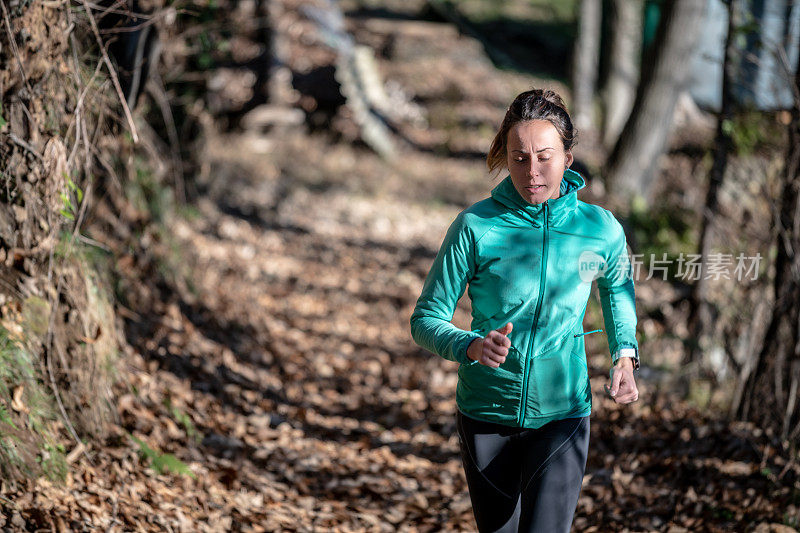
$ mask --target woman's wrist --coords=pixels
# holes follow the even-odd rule
[[[475,361],[479,359],[481,350],[482,349],[481,344],[483,339],[476,338],[468,345],[467,352],[467,357],[471,360]]]
[[[617,360],[614,366],[618,368],[627,368],[633,371],[634,367],[632,358],[627,356],[620,356]]]

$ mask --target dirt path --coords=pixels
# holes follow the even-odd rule
[[[16,491],[0,490],[7,528],[88,531],[475,531],[459,456],[454,417],[455,365],[414,346],[407,323],[424,278],[449,222],[461,208],[485,196],[490,188],[475,150],[484,140],[470,126],[471,136],[453,135],[449,143],[463,155],[457,160],[428,151],[404,152],[401,160],[387,165],[358,145],[290,132],[270,137],[268,153],[259,156],[258,143],[240,134],[209,138],[203,149],[205,165],[199,180],[198,216],[170,222],[168,241],[150,232],[142,240],[154,257],[136,257],[120,269],[131,273],[124,286],[131,309],[126,311],[124,334],[131,347],[124,359],[133,377],[131,390],[123,391],[118,406],[121,424],[117,436],[77,458],[66,487],[39,481]],[[745,531],[747,524],[782,523],[800,506],[796,466],[787,466],[756,428],[715,421],[676,401],[652,379],[640,379],[640,401],[623,409],[602,396],[607,369],[607,346],[597,345],[589,358],[594,400],[589,461],[573,531]],[[432,111],[455,112],[462,127],[478,113],[495,118],[505,99],[494,98],[502,81],[478,82],[492,67],[468,57],[477,47],[463,46],[457,33],[410,21],[408,33],[393,37],[394,46],[411,45],[453,55],[452,73],[423,81],[413,77],[421,70],[396,59],[388,72],[416,92]],[[130,432],[158,452],[174,454],[196,477],[154,472],[124,432]],[[403,25],[360,21],[374,39]],[[467,327],[468,307],[458,309],[455,324]],[[441,96],[454,93],[470,105],[456,105]],[[478,66],[459,72],[459,63]]]
[[[123,433],[92,452],[93,464],[80,457],[66,488],[40,481],[10,498],[7,525],[55,526],[73,530],[274,531],[474,531],[454,424],[455,365],[416,348],[408,333],[408,318],[442,234],[459,207],[419,194],[431,181],[396,169],[373,181],[368,172],[335,174],[336,159],[360,154],[312,144],[325,142],[314,137],[286,141],[282,159],[248,156],[234,148],[245,142],[239,138],[218,139],[208,151],[210,169],[196,217],[171,223],[175,249],[152,244],[161,261],[130,282],[131,311],[124,333],[135,349],[125,357],[134,375],[132,390],[119,399],[122,427],[160,452],[175,454],[197,477],[153,473]],[[780,483],[777,478],[785,466],[755,429],[716,422],[673,402],[646,379],[640,382],[640,402],[622,409],[601,395],[607,366],[591,365],[594,406],[589,464],[575,520],[574,531],[730,531],[752,522],[780,522],[796,495],[785,480],[797,475],[794,466]],[[286,165],[311,152],[328,156],[307,164],[318,172],[290,173]],[[464,188],[456,178],[439,181],[466,198],[480,195],[481,181]],[[455,322],[466,325],[467,308],[459,308]],[[371,155],[361,153],[360,166],[376,164]]]
[[[139,372],[136,392],[123,397],[119,405],[125,428],[160,450],[176,454],[199,478],[149,477],[125,448],[103,450],[111,457],[124,453],[130,462],[114,486],[117,516],[130,526],[143,519],[157,527],[182,529],[299,531],[474,531],[454,424],[455,365],[416,348],[408,333],[408,319],[441,236],[458,206],[444,202],[432,203],[420,191],[430,181],[394,169],[375,181],[364,168],[376,163],[371,155],[341,148],[324,151],[319,138],[288,138],[279,159],[242,154],[242,138],[218,138],[208,152],[211,169],[197,217],[171,225],[188,283],[139,287],[139,318],[128,321],[127,337],[136,343]],[[590,458],[574,531],[731,531],[750,521],[779,520],[777,502],[792,497],[774,479],[782,467],[747,427],[727,427],[673,402],[644,379],[638,404],[622,409],[601,395],[607,366],[591,367],[594,399]],[[299,157],[311,153],[328,155],[307,165],[325,175],[324,187],[318,173],[292,171]],[[360,174],[336,173],[337,158],[359,157]],[[463,189],[455,179],[443,181],[466,198],[480,194],[481,181]],[[466,326],[467,308],[460,308],[455,321]],[[99,474],[84,490],[106,481]],[[141,488],[120,493],[118,485]],[[180,412],[192,422],[182,426]],[[422,158],[416,166],[434,163]]]

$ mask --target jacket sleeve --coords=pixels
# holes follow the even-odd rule
[[[474,234],[465,221],[464,212],[458,215],[449,228],[424,283],[423,288],[410,319],[412,337],[418,345],[448,360],[464,364],[474,364],[478,362],[467,358],[467,348],[474,339],[483,337],[480,334],[458,328],[451,323],[457,304],[476,268]]]
[[[616,363],[616,359],[631,349],[635,349],[637,357],[639,348],[636,338],[636,332],[637,320],[635,302],[635,294],[632,265],[628,256],[625,234],[621,224],[611,215],[613,222],[613,236],[611,242],[611,247],[605,269],[602,275],[597,278],[597,282],[610,353],[612,357],[612,364]]]

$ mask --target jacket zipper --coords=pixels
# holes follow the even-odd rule
[[[546,272],[548,245],[548,201],[545,201],[544,210],[544,220],[545,218],[543,245],[543,253],[539,289],[539,295],[535,311],[532,329],[533,333],[526,358],[523,374],[523,387],[518,425],[523,426],[527,401],[528,387],[528,377],[530,369],[532,349],[540,310],[543,298],[544,289],[544,285],[546,278]]]

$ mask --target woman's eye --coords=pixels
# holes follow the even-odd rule
[[[515,161],[518,162],[523,162],[524,160],[524,158],[516,158]]]
[[[538,160],[543,161],[548,161],[552,158],[548,157],[546,158],[541,158]]]

